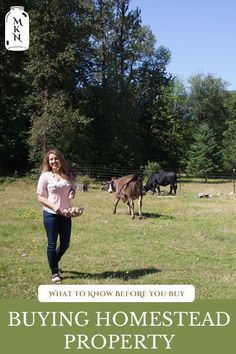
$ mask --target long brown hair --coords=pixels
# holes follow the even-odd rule
[[[69,169],[67,165],[64,157],[62,153],[57,149],[51,149],[45,154],[42,165],[42,170],[43,172],[47,172],[52,171],[52,169],[49,163],[49,156],[50,154],[54,154],[58,159],[60,162],[59,174],[64,178],[70,181],[73,181],[74,179],[74,178]]]

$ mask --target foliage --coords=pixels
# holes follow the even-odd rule
[[[236,95],[234,94],[233,94],[229,96],[227,107],[228,107],[229,115],[228,119],[226,123],[226,129],[223,134],[223,165],[226,170],[230,172],[232,171],[232,169],[236,167],[236,138],[235,140],[236,132]]]
[[[228,94],[226,90],[228,84],[220,78],[215,78],[213,75],[209,74],[205,76],[200,74],[193,76],[189,79],[190,87],[190,112],[192,113],[194,128],[200,124],[204,123],[208,124],[209,128],[213,131],[219,144],[222,145],[222,135],[225,128],[225,124],[227,117],[227,110],[225,105]]]
[[[162,88],[162,90],[155,100],[152,107],[152,119],[151,128],[153,159],[160,161],[161,165],[166,168],[177,168],[188,143],[189,137],[189,126],[188,115],[187,94],[181,82],[175,79],[170,81],[168,85]]]
[[[206,176],[210,173],[218,170],[217,160],[219,160],[220,151],[216,142],[214,133],[213,132],[206,123],[202,123],[199,127],[198,131],[194,134],[194,142],[190,146],[187,156],[187,162],[186,171],[189,175],[200,176]]]
[[[159,163],[155,162],[152,162],[148,161],[148,162],[144,167],[143,174],[144,178],[148,178],[153,174],[161,170],[162,169]]]
[[[0,95],[1,99],[0,112],[0,134],[1,138],[0,143],[0,175],[14,174],[26,169],[29,168],[28,160],[28,151],[27,142],[29,127],[29,120],[24,109],[25,101],[25,97],[27,94],[27,84],[24,75],[24,66],[27,59],[27,54],[24,52],[10,52],[5,49],[3,43],[5,42],[4,35],[4,22],[3,19],[0,23],[0,39],[2,44],[2,48],[0,52]],[[10,11],[11,1],[6,0],[0,4],[0,15],[1,19],[5,18],[6,13]],[[21,1],[20,6],[24,5],[26,1]]]
[[[24,5],[30,16],[30,48],[25,52],[9,52],[3,49],[0,54],[1,96],[0,119],[0,174],[5,175],[25,172],[39,165],[45,151],[52,147],[62,150],[70,164],[79,171],[79,165],[112,166],[117,169],[145,165],[150,161],[158,161],[164,169],[186,167],[188,158],[187,154],[195,133],[201,123],[206,123],[214,135],[223,157],[218,154],[218,160],[214,162],[214,167],[230,169],[230,165],[234,164],[234,133],[235,107],[226,91],[227,85],[223,80],[212,76],[195,75],[190,78],[190,88],[188,92],[182,82],[166,71],[171,59],[171,53],[168,48],[156,45],[156,40],[150,28],[142,25],[141,13],[139,9],[129,10],[130,0],[68,0],[64,2],[57,0],[49,1],[43,0],[35,1],[25,0],[15,4]],[[7,0],[0,8],[2,17],[8,11],[11,3]],[[0,26],[3,41],[3,21]]]
[[[31,158],[35,161],[40,162],[43,156],[42,153],[55,146],[65,153],[68,159],[71,163],[78,164],[84,161],[90,161],[87,157],[89,154],[89,143],[90,145],[89,135],[85,133],[90,121],[89,119],[81,115],[78,109],[76,110],[66,107],[67,98],[62,94],[58,94],[51,98],[48,104],[47,111],[38,117],[34,117],[32,125],[31,136],[29,141],[31,146]]]
[[[89,186],[89,185],[94,183],[94,179],[87,175],[79,175],[77,179],[77,181],[79,184],[83,184]]]
[[[85,135],[86,127],[89,121],[89,118],[84,118],[74,103],[75,90],[76,82],[75,77],[76,53],[74,48],[76,35],[72,11],[77,9],[76,2],[72,0],[65,3],[55,0],[52,2],[38,1],[34,8],[30,14],[32,24],[31,36],[32,38],[29,53],[29,62],[26,70],[28,79],[31,84],[31,93],[27,99],[29,113],[31,120],[31,129],[29,141],[30,145],[30,159],[39,164],[43,155],[49,148],[56,147],[64,152],[69,160],[73,160],[76,164],[80,159],[78,153],[78,146],[89,146],[88,139]],[[81,160],[87,151],[86,149],[81,152]],[[83,136],[81,139],[81,131]]]
[[[150,59],[151,60],[145,60],[138,70],[137,101],[136,100],[137,112],[139,119],[139,127],[141,134],[141,149],[143,152],[145,164],[148,159],[155,161],[159,161],[163,162],[164,158],[163,157],[166,144],[165,139],[162,139],[162,135],[165,130],[166,116],[161,116],[160,112],[161,108],[161,101],[171,83],[171,76],[166,73],[166,67],[170,60],[170,54],[169,50],[163,47],[159,47],[154,53]]]
[[[90,78],[94,84],[84,83],[84,89],[81,89],[82,94],[87,103],[83,107],[86,114],[94,118],[92,124],[94,135],[94,161],[107,164],[114,162],[121,166],[139,164],[146,159],[144,150],[142,148],[142,134],[143,110],[138,110],[140,95],[143,91],[141,86],[145,84],[142,76],[147,66],[152,66],[152,73],[159,81],[155,83],[155,87],[151,88],[155,79],[147,83],[147,89],[155,91],[161,82],[161,78],[165,76],[164,69],[168,62],[164,57],[164,51],[154,49],[155,39],[150,29],[141,25],[140,10],[129,11],[129,0],[114,0],[109,2],[101,1],[96,2],[94,27],[96,31],[92,37],[92,44],[94,55],[93,78]]]

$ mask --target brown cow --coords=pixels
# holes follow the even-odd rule
[[[131,174],[131,175],[124,176],[119,178],[112,178],[112,179],[109,183],[109,187],[108,192],[115,192],[115,196],[114,201],[115,205],[113,213],[114,214],[116,213],[116,209],[119,201],[121,198],[123,202],[127,202],[128,207],[129,215],[132,215],[132,219],[134,219],[134,200],[138,198],[139,212],[139,218],[142,219],[142,204],[143,188],[143,184],[141,179],[135,174]]]

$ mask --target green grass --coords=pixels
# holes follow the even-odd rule
[[[195,284],[197,298],[231,299],[236,297],[236,196],[223,194],[216,197],[217,193],[231,192],[233,185],[229,182],[220,184],[209,184],[187,183],[181,185],[181,194],[174,197],[144,196],[143,204],[144,220],[139,220],[137,216],[133,221],[127,214],[126,205],[120,202],[117,209],[117,215],[112,215],[113,205],[112,195],[99,191],[99,186],[94,186],[86,193],[78,192],[73,203],[84,207],[85,211],[82,217],[74,218],[71,246],[62,259],[61,266],[65,270],[62,284]],[[35,193],[36,181],[19,179],[1,184],[0,189],[0,221],[1,225],[0,238],[1,251],[0,264],[0,298],[33,298],[37,296],[37,287],[41,284],[50,284],[50,276],[46,256],[46,237],[42,222],[42,207],[37,203]],[[200,199],[195,196],[200,192],[213,194],[212,198]]]

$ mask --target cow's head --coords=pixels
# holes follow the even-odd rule
[[[144,192],[146,193],[147,192],[153,187],[151,183],[147,183],[143,188]]]
[[[108,192],[111,193],[116,191],[116,179],[114,178],[112,178],[110,182],[109,180],[109,185]]]

